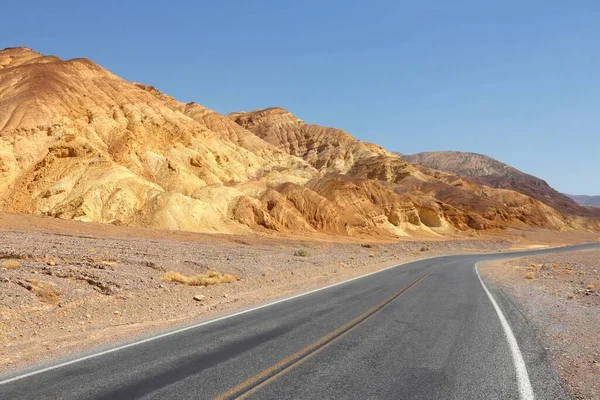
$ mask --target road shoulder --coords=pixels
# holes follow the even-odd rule
[[[479,263],[480,274],[494,289],[494,296],[502,303],[502,309],[511,314],[507,316],[513,328],[529,364],[539,358],[547,356],[568,391],[571,398],[582,399],[600,399],[600,312],[600,277],[597,262],[600,250],[596,249],[553,254]],[[521,343],[522,338],[532,335],[518,335],[520,325],[526,326],[530,324],[535,336],[541,341],[542,351],[538,354],[526,354],[534,343]]]

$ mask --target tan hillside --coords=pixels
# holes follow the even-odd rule
[[[358,140],[342,130],[305,123],[285,109],[275,107],[262,110],[256,110],[249,112],[236,112],[228,114],[229,118],[244,128],[249,130],[259,137],[290,154],[301,158],[305,160],[322,173],[336,173],[397,182],[409,174],[419,174],[416,170],[398,157],[379,146]]]
[[[446,174],[426,168],[414,166],[406,162],[406,157],[388,151],[376,145],[357,140],[342,130],[308,124],[281,108],[232,113],[227,116],[256,135],[288,153],[302,158],[323,173],[343,174],[350,177],[381,181],[398,194],[411,195],[413,199],[425,199],[438,205],[436,215],[459,229],[483,229],[498,228],[513,224],[524,223],[528,225],[561,229],[581,226],[592,227],[597,226],[596,222],[574,217],[565,217],[548,205],[512,190],[508,187],[492,188],[480,185],[452,174]],[[445,225],[425,219],[431,228]]]
[[[0,50],[0,210],[37,214],[75,220],[192,231],[238,233],[253,231],[288,233],[397,236],[417,234],[453,234],[465,230],[495,228],[521,224],[563,229],[579,225],[540,203],[511,191],[497,191],[479,186],[452,175],[443,175],[415,167],[376,145],[360,142],[341,130],[305,124],[283,109],[274,109],[224,116],[195,103],[181,103],[150,86],[128,82],[86,59],[62,60],[53,56],[44,56],[26,47]]]
[[[127,82],[86,59],[64,60],[42,55],[26,48],[13,48],[0,51],[0,209],[78,220],[184,230],[221,232],[243,232],[252,229],[275,231],[333,232],[343,234],[406,234],[402,228],[383,222],[385,211],[375,211],[376,205],[365,215],[356,216],[304,185],[320,181],[321,174],[307,162],[277,148],[225,117],[194,103],[181,103],[149,86]],[[409,230],[430,230],[418,221]]]
[[[407,162],[465,177],[479,184],[496,188],[513,190],[524,194],[540,201],[560,212],[570,215],[589,217],[600,217],[600,211],[580,206],[570,197],[555,190],[543,180],[534,176],[527,174],[488,156],[472,153],[453,151],[442,151],[438,152],[428,152],[402,156]]]
[[[62,61],[54,57],[45,57],[25,48],[3,50],[0,54],[0,127],[2,140],[0,146],[0,197],[2,209],[56,216],[81,220],[152,226],[175,229],[228,231],[241,229],[228,216],[233,203],[247,190],[254,191],[253,187],[240,187],[260,178],[265,183],[296,181],[305,182],[315,174],[314,169],[300,159],[292,157],[250,134],[228,120],[198,106],[180,103],[150,87],[127,82],[85,59]]]
[[[293,115],[289,111],[277,107],[246,113],[232,113],[227,116],[244,128],[248,129],[261,138],[290,154],[303,158],[316,168],[322,171],[340,173],[348,173],[357,162],[376,156],[386,156],[390,154],[382,148],[373,144],[358,141],[342,130],[307,124]]]

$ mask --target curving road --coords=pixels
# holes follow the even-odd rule
[[[160,335],[6,375],[0,377],[0,399],[227,399],[232,398],[277,399],[529,399],[560,399],[566,396],[531,328],[509,300],[481,281],[475,268],[477,261],[508,257],[506,253],[441,257],[412,262],[273,304],[222,317]],[[525,255],[600,247],[600,243],[558,249],[512,253]]]

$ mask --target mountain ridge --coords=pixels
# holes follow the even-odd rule
[[[359,141],[342,130],[309,124],[280,108],[232,113],[226,116],[195,103],[180,102],[151,86],[126,81],[84,57],[65,61],[22,47],[0,50],[0,210],[44,215],[62,218],[133,226],[205,232],[241,233],[254,232],[302,234],[325,233],[354,236],[454,235],[463,232],[519,226],[538,226],[553,229],[573,229],[591,222],[566,217],[542,204],[516,192],[482,187],[456,176],[417,168],[377,145]]]
[[[600,195],[578,195],[564,194],[569,197],[575,201],[579,204],[583,206],[592,207],[600,207]]]
[[[403,159],[414,164],[463,176],[480,184],[496,188],[511,189],[532,197],[565,214],[588,217],[599,216],[595,212],[579,205],[572,199],[551,187],[545,180],[523,172],[511,166],[486,155],[476,153],[455,151],[441,151],[437,152],[427,152],[410,155],[403,155]]]

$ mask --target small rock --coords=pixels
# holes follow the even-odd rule
[[[49,266],[54,266],[57,264],[53,261],[48,261],[46,264]]]
[[[204,295],[198,294],[200,295],[195,295],[193,298],[194,300],[198,301],[202,301],[207,297]]]
[[[119,315],[121,313],[119,311],[115,310],[114,313],[115,315]]]
[[[163,284],[159,284],[158,288],[159,287],[160,288],[164,288],[164,285]]]
[[[224,293],[223,298],[227,298],[228,296],[229,295],[225,294]]]

